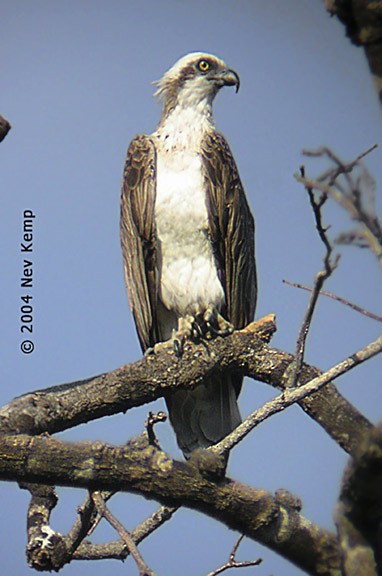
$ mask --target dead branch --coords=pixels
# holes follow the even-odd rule
[[[336,15],[346,28],[346,34],[355,45],[363,47],[369,64],[369,67],[377,89],[380,102],[382,103],[382,7],[380,1],[350,0],[325,0],[325,6],[328,12],[332,15]]]
[[[316,229],[325,248],[325,254],[323,259],[324,267],[321,271],[316,274],[313,282],[313,286],[308,304],[297,336],[295,352],[295,361],[290,373],[290,387],[295,387],[299,379],[304,358],[306,341],[315,309],[320,293],[325,282],[331,275],[337,266],[339,256],[332,260],[333,248],[327,236],[322,220],[322,214],[321,210],[327,198],[324,194],[317,201],[311,187],[305,187],[309,197],[315,220]],[[305,169],[302,165],[300,168],[301,176],[305,179]]]
[[[359,306],[339,296],[325,290],[321,290],[320,295],[330,298],[344,305],[349,307],[353,310],[363,315],[379,322],[382,322],[382,317]],[[312,288],[303,284],[289,281],[283,278],[283,281],[286,285],[311,292]]]
[[[129,549],[120,541],[100,545],[96,545],[84,541],[95,529],[102,517],[97,511],[91,494],[87,495],[83,503],[78,509],[78,514],[73,526],[66,536],[54,531],[49,525],[50,513],[58,500],[53,487],[36,484],[20,484],[20,487],[28,489],[33,494],[28,510],[27,522],[28,532],[27,557],[29,565],[38,570],[57,571],[73,559],[96,559],[113,558],[123,560],[130,554]],[[131,537],[136,545],[168,520],[178,508],[162,506],[148,518],[141,523],[131,532]],[[155,422],[163,421],[163,412],[155,416],[150,412],[149,420],[152,427]],[[105,504],[116,492],[102,491],[100,494]],[[152,443],[149,430],[147,429],[148,440]]]
[[[300,514],[300,506],[295,504],[295,499],[280,498],[265,491],[252,488],[226,478],[218,483],[200,474],[198,468],[189,463],[171,460],[167,455],[149,444],[146,433],[119,447],[96,443],[64,443],[50,437],[34,437],[25,435],[3,436],[0,440],[0,478],[16,481],[30,481],[94,489],[128,491],[140,494],[169,506],[182,505],[202,512],[274,550],[310,574],[339,576],[339,557],[335,535],[321,529],[310,522]],[[320,573],[324,565],[326,570]]]
[[[151,401],[178,387],[195,386],[215,371],[233,370],[282,390],[286,387],[288,368],[294,360],[294,356],[268,346],[266,341],[275,328],[273,317],[268,317],[224,338],[219,338],[202,344],[186,343],[181,361],[170,351],[163,351],[107,373],[81,381],[36,391],[16,398],[0,410],[0,433],[5,434],[25,433],[29,434],[54,433],[103,416],[114,414]],[[371,425],[337,390],[332,383],[324,389],[298,402],[304,411],[326,430],[329,435],[345,450],[350,453],[354,451],[363,434]],[[323,372],[311,366],[303,365],[300,378],[301,386]],[[336,417],[340,412],[341,420]]]
[[[28,508],[27,519],[27,530],[28,542],[26,550],[27,561],[29,566],[39,571],[48,570],[57,570],[63,566],[70,559],[63,535],[51,529],[49,525],[50,515],[52,510],[56,505],[58,500],[53,486],[27,483],[19,486],[29,490],[31,494],[31,500]]]
[[[73,560],[90,560],[113,559],[123,560],[127,558],[129,551],[121,540],[117,540],[103,544],[93,544],[88,541],[84,541],[73,555]],[[170,519],[179,506],[160,506],[155,512],[137,526],[131,531],[131,536],[135,544],[138,544],[163,524]]]
[[[361,163],[361,158],[376,148],[373,146],[349,163],[345,163],[341,160],[328,148],[324,147],[311,151],[302,151],[306,155],[316,157],[327,156],[335,165],[316,179],[308,179],[300,175],[295,175],[296,180],[304,184],[304,186],[313,190],[318,190],[327,196],[335,200],[349,214],[350,218],[358,223],[359,229],[356,234],[357,238],[363,238],[369,247],[376,256],[380,265],[382,265],[382,225],[375,214],[374,199],[374,182],[371,176]],[[353,177],[352,173],[355,168],[361,170],[360,174]],[[344,183],[340,183],[340,177],[344,177]]]
[[[95,491],[92,495],[92,498],[101,516],[105,518],[109,523],[117,532],[132,556],[139,570],[139,576],[155,576],[154,572],[146,565],[131,535],[111,512],[107,507],[99,491]]]
[[[339,503],[336,512],[336,521],[343,558],[343,570],[344,576],[357,576],[362,575],[373,576],[382,573],[382,542],[381,537],[382,513],[382,424],[367,434],[361,443],[355,456],[349,463],[344,475]]]
[[[190,467],[199,476],[205,466],[204,454],[224,454],[239,442],[260,422],[275,412],[283,410],[292,403],[300,400],[303,396],[315,392],[329,381],[376,354],[382,351],[382,336],[380,338],[311,382],[301,387],[284,391],[279,397],[265,405],[249,417],[232,433],[215,446],[192,457],[190,461]],[[74,551],[73,546],[70,551],[64,537],[51,529],[48,524],[51,506],[38,524],[38,533],[32,532],[29,539],[30,564],[41,569],[57,568],[70,560],[70,554]],[[0,464],[0,478],[22,481],[52,483],[62,483],[62,478],[55,476],[54,454],[45,456],[54,467],[48,474],[44,470],[42,478],[35,476],[29,465],[35,461],[39,462],[38,455],[22,453],[32,447],[33,442],[30,438],[30,446],[22,449],[17,441],[18,450],[14,445],[13,456],[10,468],[8,453],[3,454],[3,460]],[[96,443],[88,446],[97,452],[97,456],[85,457],[75,466],[67,461],[67,455],[64,455],[65,449],[71,450],[74,445],[60,443],[60,461],[65,462],[65,469],[71,471],[75,484],[85,478],[91,486],[98,485],[98,480],[95,476],[100,465],[102,471],[113,469],[113,477],[110,482],[116,477],[116,463],[101,462],[103,454],[112,449],[119,449]],[[152,440],[147,429],[146,433],[137,440],[128,443],[126,448],[130,451],[135,442],[145,447],[146,454],[148,445],[158,457],[154,464],[169,474],[171,469],[170,460]],[[130,489],[161,501],[161,495],[143,491],[136,479]],[[86,532],[80,523],[80,530],[74,532],[77,536],[76,543],[79,544],[79,533],[83,538]],[[20,467],[12,467],[16,460],[18,451],[20,451]],[[90,522],[93,510],[88,507],[86,519]],[[111,494],[110,489],[107,485],[107,498]],[[208,474],[202,473],[202,477],[211,478]],[[149,476],[149,470],[145,470],[145,477]],[[129,543],[127,547],[131,554],[132,549]],[[4,436],[4,443],[10,437]],[[24,438],[20,435],[12,438]],[[24,473],[28,474],[26,478],[22,477]],[[123,538],[126,545],[127,536]],[[27,472],[23,469],[26,463]],[[52,448],[58,448],[55,443]],[[79,470],[79,477],[75,474]],[[143,476],[143,469],[139,472]],[[47,442],[49,438],[43,438]]]
[[[212,447],[206,450],[219,454],[222,454],[230,450],[240,442],[260,423],[272,415],[282,411],[292,404],[317,391],[331,381],[350,370],[361,363],[382,352],[382,335],[376,340],[350,356],[320,376],[315,378],[306,384],[296,388],[288,388],[275,398],[267,402],[260,408],[251,414],[232,432]]]
[[[154,427],[158,422],[163,422],[167,420],[167,416],[162,410],[156,414],[150,411],[147,419],[145,423],[145,427],[147,431],[149,442],[158,448],[160,448],[158,441],[155,434]]]
[[[262,558],[252,561],[236,561],[236,553],[240,544],[244,537],[245,536],[241,535],[236,542],[233,547],[231,551],[229,556],[228,561],[218,568],[207,574],[206,576],[216,576],[229,569],[234,568],[238,568],[254,566],[258,566],[262,562]]]
[[[8,133],[11,128],[11,126],[9,122],[3,117],[0,114],[0,142],[2,142]]]

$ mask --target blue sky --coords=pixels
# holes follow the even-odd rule
[[[0,60],[2,104],[1,112],[14,126],[0,147],[1,235],[1,404],[27,391],[82,378],[118,367],[139,357],[140,353],[124,290],[118,232],[120,179],[127,145],[135,134],[154,130],[161,109],[152,97],[154,81],[186,52],[202,50],[217,54],[241,75],[241,90],[222,90],[214,105],[217,128],[225,134],[233,151],[256,220],[259,293],[257,316],[275,312],[279,328],[272,344],[292,352],[308,295],[281,283],[283,279],[309,284],[321,266],[323,249],[314,230],[312,214],[304,190],[292,177],[304,161],[309,174],[318,174],[320,163],[303,159],[300,150],[326,144],[348,161],[374,143],[381,143],[381,113],[362,51],[350,45],[341,26],[324,12],[323,3],[306,0],[275,0],[143,1],[3,0]],[[297,406],[263,424],[236,449],[230,460],[229,475],[249,484],[270,490],[285,487],[303,499],[305,516],[325,527],[333,528],[332,513],[346,456]],[[197,513],[181,510],[171,522],[141,546],[146,560],[158,574],[202,575],[224,562],[237,535]],[[319,303],[308,341],[306,361],[326,369],[378,336],[380,325],[324,298]],[[380,273],[372,255],[352,248],[343,248],[340,266],[325,288],[380,314]],[[2,560],[4,573],[30,574],[24,560],[26,494],[11,484],[0,485],[2,511],[0,530],[10,534]],[[23,259],[20,249],[23,210],[34,211],[33,281],[33,354],[21,354],[20,312]],[[342,393],[374,422],[381,418],[380,361],[377,357],[337,383]],[[97,439],[119,444],[141,431],[148,406],[61,434],[66,439]],[[297,575],[300,571],[251,541],[244,541],[238,554],[243,558],[263,557],[264,563],[255,574]],[[130,529],[157,505],[132,495],[117,495],[110,506]],[[67,531],[83,494],[62,488],[60,506],[53,516],[53,528]],[[241,411],[246,415],[275,393],[263,384],[248,381],[240,398]],[[110,570],[117,576],[136,569],[113,561],[67,566],[63,574],[95,574]],[[329,203],[324,213],[333,237],[352,226],[339,208]],[[382,168],[381,147],[365,160],[381,190]],[[160,429],[162,447],[180,458],[169,424]],[[113,536],[106,526],[94,538],[102,540]]]

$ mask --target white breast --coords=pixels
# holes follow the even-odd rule
[[[189,314],[194,315],[204,311],[210,304],[220,309],[224,299],[224,293],[218,277],[208,233],[208,219],[203,179],[201,158],[197,151],[201,135],[200,122],[183,122],[181,131],[174,130],[174,126],[164,126],[161,131],[156,133],[157,157],[157,184],[155,213],[159,250],[160,276],[160,299],[167,309],[175,312],[177,317]]]

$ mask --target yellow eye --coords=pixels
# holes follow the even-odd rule
[[[207,72],[210,67],[210,63],[208,61],[204,60],[200,60],[197,65],[199,70],[203,72]]]

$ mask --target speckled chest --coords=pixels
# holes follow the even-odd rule
[[[160,298],[167,308],[174,311],[178,315],[199,313],[211,305],[219,308],[225,297],[219,280],[208,231],[209,226],[203,160],[200,152],[205,126],[201,118],[187,112],[180,116],[172,119],[153,135],[157,151],[157,178],[155,215],[158,244],[158,253],[160,265]]]
[[[203,135],[203,119],[194,111],[187,109],[173,116],[156,134],[155,140],[157,151],[157,177],[155,214],[158,236],[164,242],[171,240],[177,244],[189,244],[193,238],[194,243],[201,244],[197,240],[201,230],[204,230],[204,241],[208,226],[208,219],[202,159],[200,152],[200,146]]]

